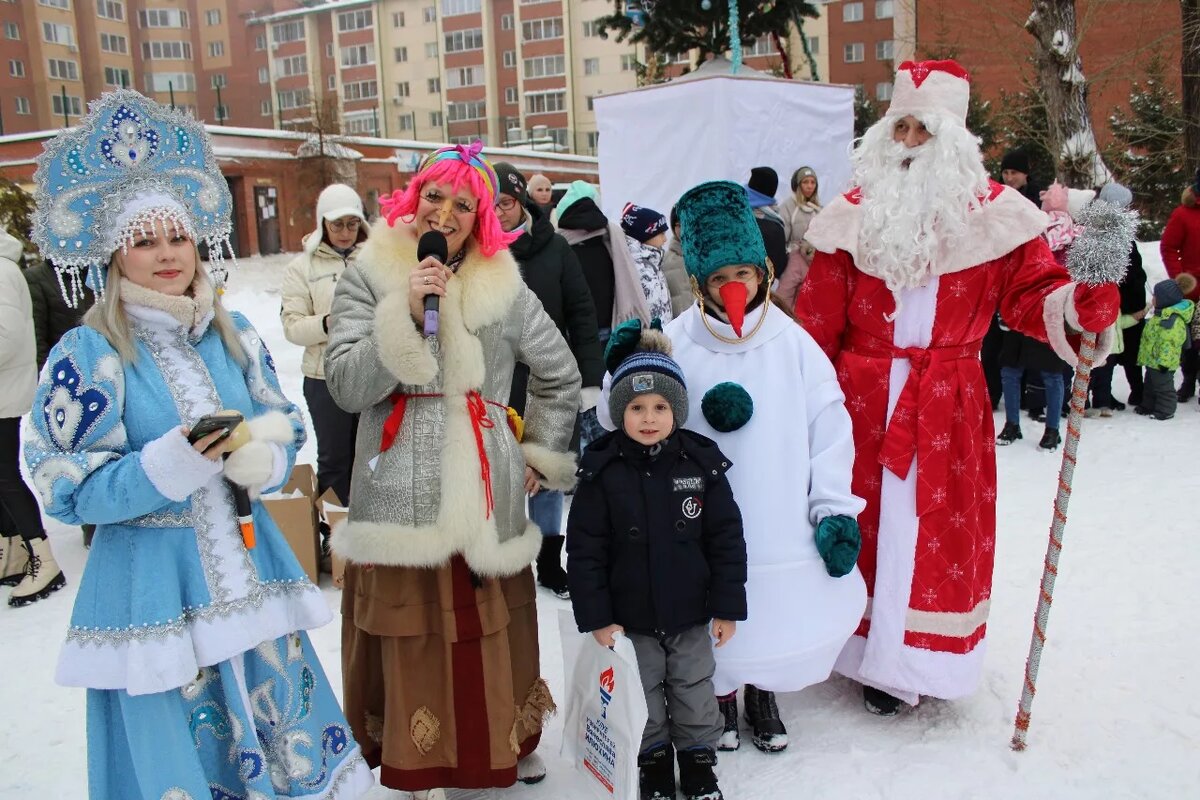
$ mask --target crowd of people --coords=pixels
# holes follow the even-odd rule
[[[619,217],[604,214],[597,187],[576,180],[557,201],[549,179],[486,160],[478,143],[435,149],[370,222],[353,187],[331,184],[316,199],[314,228],[283,275],[281,321],[288,341],[303,349],[303,392],[317,443],[318,484],[350,509],[346,523],[323,534],[325,548],[344,559],[340,705],[305,634],[331,617],[259,498],[284,485],[307,434],[302,411],[281,392],[273,360],[248,320],[222,306],[221,269],[205,269],[198,245],[219,256],[229,239],[231,200],[202,125],[126,89],[108,94],[40,156],[33,239],[47,263],[20,273],[21,243],[0,232],[0,299],[5,305],[0,373],[11,390],[0,404],[0,576],[15,607],[41,600],[65,585],[20,465],[21,452],[46,514],[84,529],[90,549],[55,678],[87,690],[88,791],[93,799],[360,798],[378,780],[427,800],[448,789],[537,784],[547,773],[536,749],[555,702],[538,661],[537,586],[571,603],[578,629],[606,647],[623,635],[634,644],[649,714],[638,755],[643,800],[719,800],[717,756],[740,748],[743,719],[756,749],[776,754],[790,745],[775,697],[841,674],[859,684],[867,711],[889,718],[927,697],[961,699],[980,686],[995,553],[996,446],[1018,442],[1023,407],[1046,426],[1038,447],[1055,450],[1081,332],[1097,333],[1102,355],[1092,376],[1089,416],[1125,409],[1165,421],[1195,395],[1200,353],[1200,173],[1169,222],[1161,246],[1169,278],[1149,287],[1134,241],[1121,284],[1077,282],[1066,268],[1087,202],[1129,207],[1132,194],[1115,182],[1088,193],[1035,183],[1025,153],[1007,153],[995,182],[966,123],[969,77],[953,60],[901,64],[889,110],[856,144],[850,189],[822,200],[818,174],[799,164],[780,203],[775,169],[690,187],[666,213],[621,197]],[[1130,379],[1124,404],[1111,391],[1117,365]],[[1006,421],[997,438],[992,417],[1002,399]]]

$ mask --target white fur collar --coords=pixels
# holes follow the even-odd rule
[[[193,284],[193,294],[176,296],[168,295],[143,287],[128,280],[122,280],[120,287],[121,301],[128,315],[152,327],[165,328],[183,328],[189,332],[189,338],[196,340],[202,336],[215,315],[214,307],[215,297],[211,286],[207,280],[198,277]]]
[[[942,252],[931,268],[931,274],[942,275],[958,272],[1001,257],[1043,233],[1049,222],[1048,216],[1013,189],[993,182],[991,195],[984,200],[981,208],[969,214],[965,244],[954,252]],[[862,212],[857,190],[837,198],[814,217],[805,235],[806,240],[818,250],[828,253],[844,250],[855,256],[855,264],[861,271],[866,260],[859,257],[858,241]]]
[[[469,331],[473,333],[504,318],[517,296],[522,284],[519,268],[507,248],[489,258],[482,255],[473,240],[468,240],[466,258],[450,282],[448,297],[460,297],[463,322]],[[416,265],[417,241],[410,226],[400,222],[393,228],[383,222],[372,227],[370,237],[357,254],[360,267],[376,277],[388,292],[407,291],[407,277]]]

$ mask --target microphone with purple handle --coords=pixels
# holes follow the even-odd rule
[[[437,231],[428,231],[419,238],[417,252],[418,262],[424,261],[427,257],[433,256],[440,264],[444,265],[448,257],[448,246],[446,238],[443,234]],[[424,301],[424,323],[423,332],[425,336],[437,336],[439,325],[439,295],[432,293],[425,296]]]

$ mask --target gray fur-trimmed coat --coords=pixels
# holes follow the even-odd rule
[[[440,306],[439,338],[426,340],[413,321],[408,308],[408,275],[417,263],[415,238],[407,225],[379,223],[339,282],[332,307],[325,373],[331,395],[344,410],[360,414],[348,522],[332,538],[334,552],[355,563],[437,568],[459,553],[475,573],[488,576],[514,575],[529,565],[540,551],[541,533],[525,516],[523,484],[526,463],[543,475],[546,488],[565,490],[574,485],[575,459],[568,449],[579,400],[581,378],[569,346],[521,277],[517,265],[506,249],[486,259],[470,241],[467,256],[448,285]],[[530,366],[524,440],[518,445],[505,413],[515,362]],[[392,448],[380,454],[381,436],[396,393],[439,395],[410,398]],[[483,437],[495,506],[488,515],[476,433]],[[485,400],[486,420],[476,425],[467,396],[474,390]]]

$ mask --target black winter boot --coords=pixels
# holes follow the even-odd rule
[[[713,769],[718,760],[715,751],[705,747],[696,747],[678,752],[680,775],[680,788],[686,800],[724,800],[723,795],[719,788]]]
[[[867,710],[878,716],[889,717],[896,716],[903,701],[881,690],[864,684],[863,689],[864,702]]]
[[[656,746],[638,755],[640,800],[676,800],[676,791],[674,755],[673,747],[668,743]]]
[[[738,717],[738,702],[736,690],[728,695],[716,698],[723,718],[723,730],[718,745],[718,750],[730,752],[738,750],[740,746],[740,737]]]
[[[1046,428],[1038,446],[1041,450],[1052,451],[1057,450],[1062,441],[1059,431],[1056,429]]]
[[[747,683],[744,698],[746,720],[753,728],[752,742],[761,752],[772,753],[783,751],[788,746],[788,738],[786,729],[780,718],[774,693],[761,690]]]
[[[996,444],[1000,446],[1007,446],[1018,440],[1023,439],[1020,427],[1018,423],[1006,423],[997,438]]]
[[[543,536],[541,547],[537,560],[537,579],[539,584],[550,591],[557,597],[564,600],[570,600],[567,575],[561,564],[561,554],[565,538],[562,534],[555,536]]]

